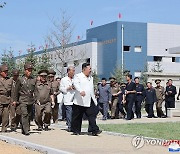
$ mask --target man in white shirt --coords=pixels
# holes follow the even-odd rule
[[[65,77],[61,79],[60,90],[63,94],[63,100],[65,107],[66,113],[66,117],[68,129],[69,133],[71,130],[71,126],[72,114],[72,110],[73,100],[75,92],[73,83],[73,79],[75,72],[75,68],[71,66],[69,68],[68,66],[67,73],[68,75]]]
[[[75,93],[73,103],[72,123],[71,128],[73,132],[73,135],[80,135],[83,115],[85,113],[87,117],[89,122],[89,126],[88,131],[90,133],[94,136],[96,136],[102,132],[96,124],[96,115],[97,101],[95,97],[94,91],[93,78],[91,75],[91,68],[90,64],[86,63],[85,63],[83,64],[82,65],[82,72],[76,75],[75,74],[74,81]]]

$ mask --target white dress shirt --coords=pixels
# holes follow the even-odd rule
[[[75,94],[73,103],[77,105],[86,107],[90,107],[91,103],[91,100],[92,98],[95,104],[96,105],[97,105],[97,101],[95,97],[94,91],[93,78],[92,76],[88,77],[83,74],[85,73],[80,73],[76,75],[75,74],[74,80],[74,84],[76,91],[75,89]],[[81,96],[80,94],[83,90],[85,92],[85,96]]]
[[[73,105],[73,100],[75,92],[75,90],[66,90],[71,86],[73,86],[73,79],[72,79],[67,76],[61,79],[60,87],[60,91],[62,91],[63,95],[63,101],[64,105]]]

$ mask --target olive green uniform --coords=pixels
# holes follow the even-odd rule
[[[19,100],[18,100],[20,104],[21,115],[22,129],[22,133],[25,134],[29,133],[30,129],[30,117],[31,119],[32,109],[33,105],[35,102],[34,92],[36,83],[36,79],[35,79],[32,77],[26,78],[24,75],[23,77],[19,79],[19,84],[17,84],[16,89],[17,92],[16,97],[19,97]]]
[[[1,76],[0,77],[0,125],[2,122],[2,132],[6,132],[7,130],[7,129],[9,122],[9,106],[11,98],[10,95],[11,95],[12,79],[4,78]]]
[[[116,114],[116,112],[118,101],[118,96],[113,96],[113,94],[117,94],[120,90],[121,89],[117,86],[118,87],[114,86],[112,87],[111,88],[112,99],[111,102],[111,117],[114,118]]]
[[[18,85],[20,81],[19,80],[15,81],[13,79],[12,83],[11,96],[10,112],[11,128],[12,129],[16,129],[20,122],[21,116],[21,112],[19,103],[16,98],[16,85]],[[16,102],[16,105],[15,106],[11,103],[14,102]]]
[[[58,81],[54,81],[52,82],[51,83],[51,84],[54,96],[54,100],[55,104],[54,108],[52,108],[52,114],[54,124],[56,121],[57,123],[58,117],[59,104],[57,102],[57,95],[60,93],[59,88],[59,82]]]
[[[164,114],[162,110],[162,104],[165,99],[165,91],[164,87],[161,86],[159,87],[156,86],[155,88],[156,92],[157,100],[156,104],[157,116],[160,117],[164,116]]]
[[[51,100],[50,96],[54,94],[53,93],[51,86],[51,83],[47,82],[43,83],[39,81],[40,82],[37,82],[35,89],[35,96],[36,100],[35,107],[35,121],[39,128],[43,128],[43,123],[45,127],[49,126],[50,125],[51,113]],[[44,117],[43,115],[44,112]]]

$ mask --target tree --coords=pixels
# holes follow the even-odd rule
[[[9,70],[9,74],[11,74],[13,69],[16,67],[14,57],[14,52],[11,47],[9,50],[4,50],[4,52],[1,56],[1,64],[6,64],[7,65]]]
[[[147,62],[142,73],[141,74],[140,80],[144,87],[145,85],[145,88],[147,83],[148,77],[147,73],[148,71],[148,65]]]
[[[122,74],[122,67],[117,65],[114,70],[112,74],[111,72],[111,76],[116,78],[117,82],[124,82],[124,79],[127,74],[129,74],[130,71],[125,69],[124,70]]]
[[[93,81],[94,85],[95,89],[96,89],[99,82],[99,78],[95,70],[93,71],[92,72]]]
[[[36,55],[35,52],[36,50],[35,45],[31,44],[29,49],[27,49],[28,54],[27,55],[24,59],[18,59],[20,60],[17,65],[18,69],[19,69],[21,74],[23,74],[24,68],[24,64],[27,63],[32,63],[34,69],[33,70],[33,74],[36,75],[37,75],[40,70],[44,69],[48,70],[51,66],[50,60],[49,56],[47,52],[47,48],[45,47],[44,46],[42,52],[41,56]]]
[[[0,4],[0,8],[4,8],[6,4],[6,2],[1,2]]]
[[[85,54],[85,50],[82,50],[76,49],[76,52],[73,51],[73,47],[77,45],[79,40],[80,40],[80,37],[78,35],[77,42],[73,43],[71,43],[72,36],[74,28],[72,25],[72,21],[71,17],[67,15],[66,11],[61,11],[61,18],[59,19],[53,19],[51,20],[53,28],[51,29],[49,34],[46,38],[46,42],[47,41],[49,46],[54,50],[58,58],[58,64],[59,68],[57,68],[57,65],[52,63],[53,67],[60,73],[61,77],[64,77],[66,73],[65,67],[67,66],[67,62],[71,61],[70,62],[78,64],[78,65],[74,65],[76,68],[80,63],[76,61],[81,61],[81,58],[83,58]]]

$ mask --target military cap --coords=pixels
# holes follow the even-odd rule
[[[156,79],[155,82],[157,84],[161,82],[161,80],[160,79]]]
[[[19,75],[19,70],[17,69],[13,69],[12,71],[12,75]]]
[[[26,63],[24,66],[25,71],[27,69],[32,69],[33,67],[32,63]]]
[[[48,74],[48,70],[41,70],[38,72],[39,76],[47,76]]]
[[[121,83],[120,85],[123,87],[124,86],[126,86],[126,83]]]
[[[110,76],[109,81],[112,82],[116,81],[116,78],[112,77],[111,78]]]
[[[8,66],[4,64],[0,66],[0,72],[8,71]]]
[[[56,74],[56,72],[52,69],[51,68],[48,72],[48,76],[55,76]]]

